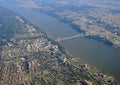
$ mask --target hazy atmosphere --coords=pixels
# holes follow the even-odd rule
[[[0,85],[120,85],[120,67],[119,69],[120,63],[120,0],[0,0],[0,69]]]

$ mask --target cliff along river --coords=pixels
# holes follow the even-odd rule
[[[120,63],[120,52],[117,50],[111,47],[105,45],[95,40],[90,39],[74,38],[76,39],[67,40],[60,43],[65,47],[65,48],[72,56],[79,57],[82,63],[87,63],[97,67],[98,68],[104,72],[109,73],[107,74],[113,75],[118,77],[119,76],[120,78],[120,67],[119,69]],[[1,4],[2,6],[10,9],[20,14],[30,21],[30,22],[39,27],[48,34],[51,38],[55,40],[59,37],[64,37],[62,38],[69,37],[73,36],[79,33],[76,31],[68,25],[59,21],[58,19],[43,13],[38,12],[24,8],[21,7],[13,4],[5,3],[6,4]]]

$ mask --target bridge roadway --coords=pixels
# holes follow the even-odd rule
[[[89,35],[83,35],[83,33],[82,33],[80,34],[79,34],[69,37],[64,38],[58,37],[59,38],[55,40],[58,42],[60,42],[72,39],[82,37],[87,36]]]

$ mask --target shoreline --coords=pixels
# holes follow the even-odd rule
[[[62,45],[58,43],[53,40],[55,44],[59,44],[62,51],[63,52],[65,52],[66,48],[65,50],[63,46],[60,46]],[[90,64],[87,65],[89,65],[96,68],[96,67]],[[102,72],[102,70],[99,70],[97,67],[98,71]],[[70,56],[72,55],[69,55],[67,51],[66,54],[67,54]],[[109,76],[109,74],[105,73],[105,74]],[[49,38],[49,35],[48,38],[51,39],[52,42],[52,40],[53,39]],[[68,22],[67,24],[69,25]],[[72,28],[74,29],[73,26]],[[50,16],[51,16],[51,15],[50,14]],[[62,21],[61,20],[61,22],[62,22]],[[64,22],[63,21],[63,23],[64,23]],[[87,38],[87,37],[86,36],[86,38]],[[88,38],[89,40],[89,37]],[[91,40],[91,37],[90,38]],[[115,78],[116,80],[116,77]]]
[[[85,32],[83,31],[76,25],[72,24],[71,25],[69,21],[67,22],[63,20],[62,20],[54,15],[48,13],[43,11],[40,11],[40,12],[48,15],[56,18],[61,22],[67,24],[75,30],[80,33],[84,32],[83,33]],[[86,36],[88,37],[84,37],[84,38],[96,40],[99,42],[111,47],[112,48],[118,49],[114,47],[113,48],[113,44],[106,40],[106,39],[98,37],[99,36]],[[102,72],[106,74],[106,75],[110,75],[110,74],[103,71],[93,65],[89,63],[85,62],[85,64],[87,64],[93,67],[97,68],[97,70]],[[111,75],[112,76],[118,81],[119,78],[117,76]],[[71,53],[69,53],[65,48],[64,50],[65,53],[67,51],[67,54],[71,56]],[[75,58],[80,58],[77,56],[75,56]],[[63,47],[61,48],[64,48],[61,44],[58,44]],[[74,58],[73,56],[72,58]],[[34,10],[33,9],[33,11],[34,11]],[[78,30],[78,28],[79,28],[79,29]],[[53,40],[53,39],[52,38],[52,40]],[[101,40],[102,40],[102,41],[101,42]]]
[[[73,23],[71,22],[73,21],[66,19],[68,20],[62,19],[60,18],[51,12],[50,13],[43,10],[32,9],[34,10],[32,11],[39,11],[40,12],[48,15],[54,17],[59,20],[59,21],[68,25],[73,29],[78,32],[81,33],[85,34],[85,31],[81,30],[79,26]],[[120,51],[120,46],[118,46],[114,44],[108,40],[104,38],[102,38],[99,36],[94,36],[88,35],[90,36],[84,37],[84,38],[96,40],[99,42],[104,44],[105,45],[115,49],[116,50]]]

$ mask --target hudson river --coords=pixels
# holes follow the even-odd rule
[[[108,74],[113,75],[118,77],[119,76],[120,78],[120,52],[117,50],[111,47],[105,45],[95,40],[82,38],[75,38],[77,39],[73,39],[65,41],[61,43],[66,50],[73,56],[75,57],[79,57],[82,63],[87,63],[97,67],[99,69]],[[59,21],[59,20],[53,17],[46,14],[23,8],[22,8],[18,6],[12,5],[5,3],[3,6],[12,10],[20,14],[30,21],[30,22],[39,27],[48,34],[48,36],[55,40],[56,39],[59,37],[70,37],[77,34],[79,33],[76,31],[68,25]]]

